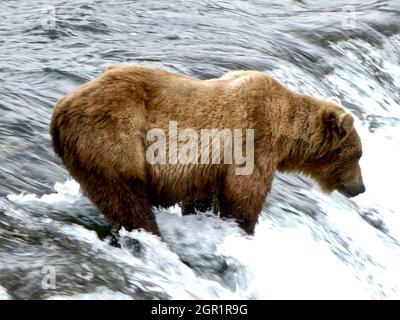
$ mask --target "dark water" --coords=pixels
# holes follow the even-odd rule
[[[0,298],[34,299],[56,298],[320,298],[400,298],[400,206],[398,198],[400,147],[400,3],[396,1],[239,1],[84,1],[2,1],[0,5]],[[323,195],[310,180],[293,175],[279,175],[253,239],[242,236],[234,223],[221,221],[209,215],[181,218],[176,207],[171,213],[161,212],[157,216],[165,242],[143,232],[127,234],[126,239],[138,239],[144,245],[140,255],[132,249],[132,241],[126,241],[123,248],[112,247],[104,237],[110,231],[106,221],[79,192],[79,186],[72,182],[51,149],[48,128],[53,105],[59,98],[101,72],[107,64],[117,62],[157,66],[205,79],[220,76],[227,71],[243,69],[265,70],[293,89],[320,97],[339,96],[343,102],[360,120],[358,125],[365,149],[362,165],[368,192],[352,201],[335,193],[330,196]],[[46,288],[46,280],[50,270],[55,271],[55,288]],[[51,26],[53,8],[56,14],[55,29]]]

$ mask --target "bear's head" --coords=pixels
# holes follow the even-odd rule
[[[296,118],[293,123],[291,133],[286,136],[286,143],[291,146],[285,154],[289,154],[278,165],[278,170],[285,171],[300,171],[314,178],[325,192],[329,193],[336,190],[348,197],[353,197],[365,191],[359,161],[362,155],[362,147],[360,138],[355,128],[353,115],[343,107],[339,99],[334,97],[324,101],[310,97],[306,97],[297,109]]]
[[[318,182],[324,191],[329,192],[336,190],[347,197],[353,197],[365,192],[365,188],[362,177],[359,161],[362,155],[362,146],[360,138],[354,126],[354,119],[352,114],[342,106],[340,100],[336,97],[332,97],[327,100],[324,105],[321,106],[319,114],[319,124],[318,129],[319,138],[323,147],[317,151],[313,160],[315,164],[310,173]]]

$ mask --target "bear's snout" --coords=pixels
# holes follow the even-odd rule
[[[365,185],[363,183],[359,185],[353,185],[349,186],[343,185],[338,189],[339,192],[347,197],[354,197],[366,191]]]

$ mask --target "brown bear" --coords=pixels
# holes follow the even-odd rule
[[[152,208],[183,204],[183,214],[192,213],[197,209],[204,210],[212,208],[219,212],[221,218],[235,218],[239,224],[248,234],[252,234],[269,191],[276,171],[293,171],[312,176],[326,193],[337,190],[349,198],[365,191],[359,163],[362,152],[361,141],[353,125],[353,117],[341,104],[337,97],[324,100],[293,92],[263,72],[251,71],[239,71],[231,72],[218,79],[202,80],[169,72],[159,69],[140,66],[112,66],[97,78],[83,85],[56,103],[51,123],[51,135],[54,149],[73,178],[79,182],[83,191],[110,221],[115,228],[124,227],[128,230],[142,228],[159,236],[159,231]],[[176,157],[165,162],[154,163],[148,159],[147,152],[151,145],[147,137],[148,132],[154,129],[166,132],[165,141],[169,141],[171,121],[180,128],[188,128],[195,132],[208,129],[252,130],[253,144],[248,151],[252,152],[254,163],[250,174],[238,174],[238,169],[244,164],[233,161],[221,163],[179,162]],[[163,151],[168,154],[173,148],[169,144]],[[199,160],[201,151],[191,159]]]

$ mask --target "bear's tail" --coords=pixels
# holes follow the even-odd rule
[[[64,121],[65,117],[63,110],[59,110],[59,105],[60,106],[64,99],[63,97],[57,104],[56,104],[50,124],[50,133],[52,145],[55,152],[61,159],[63,159],[64,153],[64,144],[62,140],[62,130],[65,120]]]

